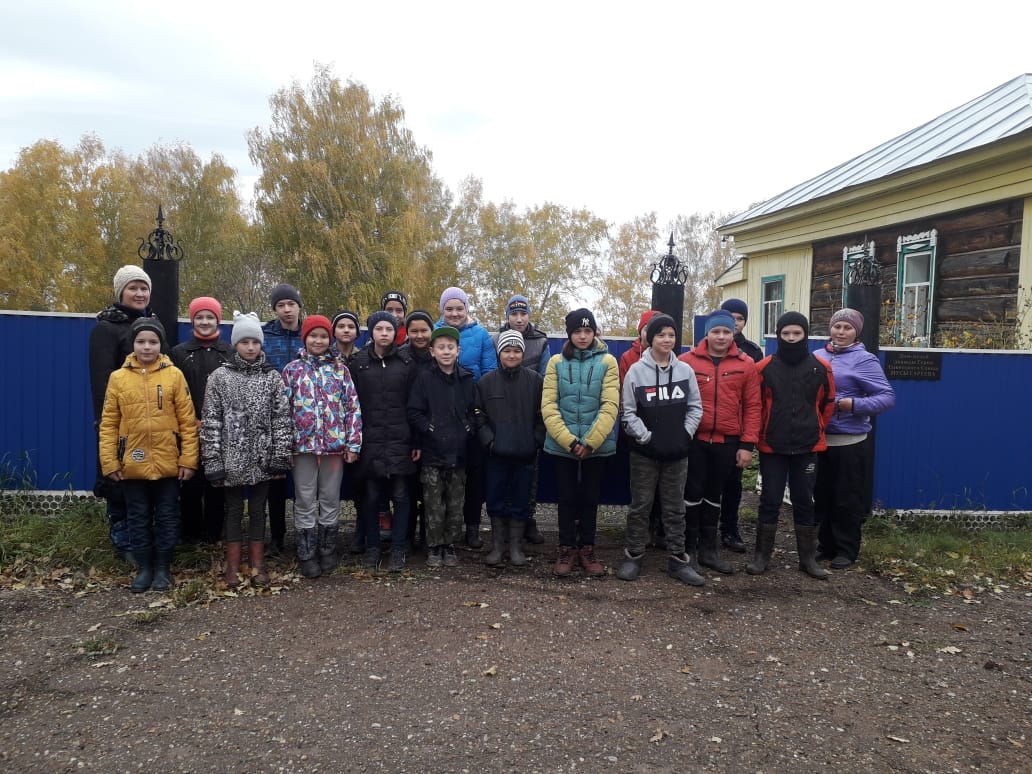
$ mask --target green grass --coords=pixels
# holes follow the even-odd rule
[[[919,519],[899,524],[886,515],[869,519],[864,526],[861,562],[863,567],[903,582],[909,587],[946,589],[951,588],[993,589],[1008,586],[1032,586],[1032,532],[1024,529],[990,529],[970,530],[948,524]]]

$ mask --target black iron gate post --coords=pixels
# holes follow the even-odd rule
[[[170,351],[178,342],[179,264],[183,257],[183,249],[174,239],[172,233],[163,227],[164,219],[162,208],[159,203],[157,218],[157,228],[151,231],[146,239],[140,239],[138,254],[143,260],[144,269],[150,277],[152,283],[151,308],[161,321],[166,333],[167,344]]]
[[[662,257],[655,263],[651,275],[652,287],[652,309],[665,313],[674,319],[676,333],[675,354],[681,352],[684,309],[684,288],[687,281],[687,271],[674,254],[674,240],[672,232],[668,245],[669,249],[668,254]]]

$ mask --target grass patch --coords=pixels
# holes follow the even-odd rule
[[[885,515],[868,519],[864,527],[861,563],[865,568],[903,582],[909,593],[918,593],[923,589],[960,590],[1001,590],[1013,586],[1032,587],[1032,532],[1025,530],[1006,530],[992,529],[970,530],[958,526],[920,519],[898,523]]]
[[[79,643],[76,647],[78,653],[90,658],[94,658],[116,654],[119,648],[119,644],[113,634],[102,634]]]

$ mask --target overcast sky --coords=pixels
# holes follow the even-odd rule
[[[205,159],[218,152],[236,169],[249,192],[257,171],[247,158],[246,131],[269,122],[268,98],[275,90],[312,78],[315,62],[330,65],[337,76],[362,82],[377,97],[392,93],[400,102],[417,141],[432,151],[435,171],[454,192],[467,174],[482,178],[486,198],[528,207],[548,202],[588,209],[616,224],[655,210],[662,226],[675,215],[703,211],[742,211],[1031,70],[1032,4],[986,0],[976,3],[872,0],[866,3],[788,2],[563,1],[342,3],[194,0],[160,3],[119,0],[5,0],[0,15],[0,169],[13,165],[19,150],[47,137],[72,147],[84,132],[95,132],[107,146],[135,154],[157,143],[187,142]]]

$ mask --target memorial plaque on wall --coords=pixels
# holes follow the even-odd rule
[[[885,351],[885,372],[888,379],[937,381],[941,380],[942,364],[942,353],[925,351]]]

